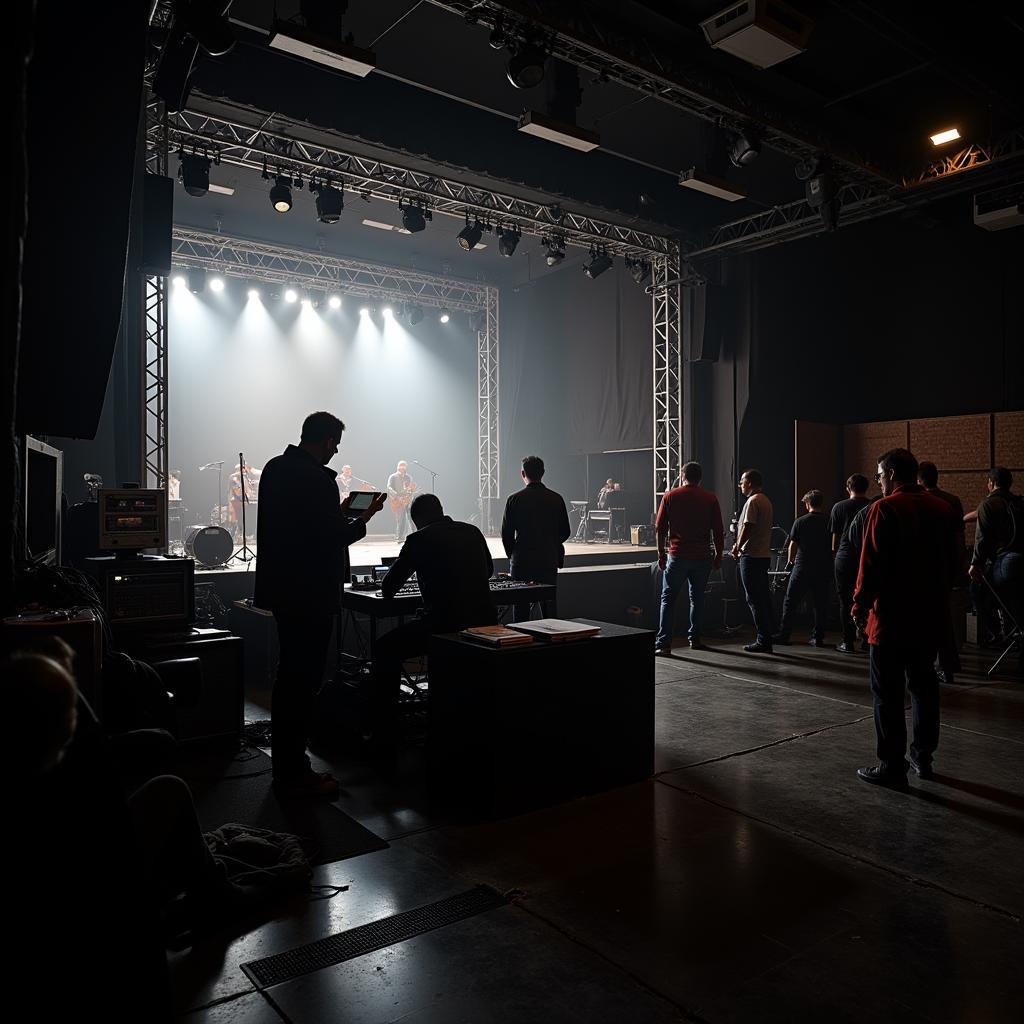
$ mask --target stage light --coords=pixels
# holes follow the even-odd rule
[[[382,315],[387,318],[393,318],[394,312],[391,306],[385,306],[382,311]]]
[[[292,288],[288,288],[284,293],[284,297],[285,301],[289,303],[293,303],[297,301],[298,295],[296,291]]]
[[[225,284],[222,278],[216,277],[211,279],[209,283],[211,290],[218,293],[224,291]]]
[[[504,257],[511,257],[514,253],[522,233],[518,227],[498,228],[498,249],[500,254]]]
[[[413,205],[401,205],[403,228],[410,233],[415,233],[425,230],[426,221],[432,219],[432,212],[424,207]]]
[[[466,251],[470,251],[481,241],[483,230],[479,221],[475,221],[471,226],[467,220],[466,225],[463,230],[459,232],[457,239],[460,246]]]
[[[605,252],[601,252],[596,250],[591,250],[590,258],[590,262],[584,265],[584,272],[587,277],[591,279],[595,279],[612,266],[612,257]]]
[[[445,324],[449,323],[450,319],[450,315],[447,310],[441,312],[439,319],[439,323]]]
[[[365,317],[370,315],[370,311],[368,307],[364,306],[360,308],[359,313],[361,317]]]
[[[421,322],[424,317],[424,311],[421,306],[415,304],[408,306],[408,317],[410,325],[415,325]]]
[[[757,158],[760,152],[760,142],[755,138],[742,132],[733,132],[727,136],[727,150],[730,161],[737,168],[748,166]]]
[[[312,298],[307,294],[301,298],[300,304],[305,308],[312,308],[313,304]]]
[[[937,133],[929,137],[934,146],[938,146],[960,139],[960,134],[957,128],[954,127]]]
[[[344,208],[344,196],[342,191],[321,183],[316,192],[316,198],[315,202],[317,217],[320,222],[328,224],[333,224],[337,223]]]
[[[270,200],[275,210],[280,213],[289,212],[292,207],[291,177],[280,175],[275,178],[275,184],[270,190]]]
[[[520,89],[527,89],[532,88],[540,84],[544,77],[544,67],[546,59],[546,55],[540,47],[531,43],[523,43],[510,58],[506,65],[507,77],[512,85]]]
[[[250,299],[260,299],[260,293],[259,289],[253,287],[249,288],[247,294]]]
[[[194,153],[189,155],[179,150],[180,165],[179,170],[179,179],[188,194],[195,197],[201,197],[206,195],[210,188],[209,175],[211,163],[210,159],[204,155]]]
[[[642,259],[634,259],[627,257],[625,262],[628,270],[636,284],[643,287],[651,277],[651,266],[650,262]]]
[[[557,236],[544,238],[543,243],[546,247],[545,263],[550,267],[556,266],[564,260],[565,256],[564,239]]]
[[[206,270],[200,267],[198,268],[190,268],[187,272],[188,284],[189,290],[195,294],[200,294],[205,290],[206,284]]]
[[[337,309],[341,307],[342,302],[340,297],[336,295],[332,295],[329,299],[329,305],[331,309]]]
[[[180,274],[173,276],[172,280],[173,284],[177,287],[181,287],[185,285],[186,281],[184,276]]]

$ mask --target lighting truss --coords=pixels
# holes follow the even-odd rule
[[[415,203],[438,213],[464,219],[467,214],[489,223],[499,221],[506,226],[516,225],[523,233],[541,237],[556,228],[569,243],[588,249],[596,245],[616,255],[638,257],[668,252],[669,238],[565,210],[556,220],[552,215],[550,204],[532,201],[430,173],[356,154],[308,137],[318,130],[306,124],[244,106],[193,94],[191,103],[215,102],[232,113],[230,117],[190,109],[167,115],[167,134],[171,148],[203,146],[219,156],[220,162],[262,171],[264,164],[287,173],[329,172],[332,179],[367,199]]]
[[[495,506],[500,494],[499,395],[499,291],[489,286],[486,290],[486,306],[483,327],[477,331],[478,373],[478,453],[480,518],[481,530],[487,535],[495,534]]]
[[[269,283],[336,290],[355,296],[398,302],[406,301],[432,307],[477,312],[487,309],[489,289],[483,284],[273,244],[235,238],[179,227],[173,229],[172,262],[181,267],[199,267],[228,276],[260,280]]]
[[[973,144],[957,152],[941,158],[931,163],[916,177],[903,179],[904,187],[909,188],[938,181],[994,164],[1010,161],[1024,156],[1024,126],[1006,133],[989,145]]]
[[[142,327],[140,334],[143,347],[142,359],[141,474],[144,487],[161,488],[166,486],[169,462],[168,453],[168,375],[167,278],[158,276],[143,276],[142,281]],[[166,175],[168,168],[168,151],[163,102],[150,95],[146,105],[146,173]]]
[[[654,258],[652,264],[653,384],[654,457],[653,498],[656,508],[661,495],[678,481],[683,461],[683,373],[681,311],[681,264],[677,252],[671,255]]]

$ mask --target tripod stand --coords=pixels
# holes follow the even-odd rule
[[[249,502],[247,491],[247,482],[246,465],[243,453],[239,452],[239,481],[241,496],[241,544],[232,555],[229,561],[238,560],[246,564],[255,559],[255,555],[247,544],[246,517],[246,508]]]

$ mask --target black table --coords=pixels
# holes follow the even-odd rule
[[[583,619],[576,621],[602,627],[599,636],[578,641],[493,649],[448,633],[432,638],[430,649],[430,697],[428,719],[428,768],[431,787],[445,796],[485,814],[514,812],[645,779],[652,774],[654,761],[654,632]]]

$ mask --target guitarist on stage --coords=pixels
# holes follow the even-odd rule
[[[389,497],[391,509],[395,516],[396,526],[395,540],[402,543],[411,531],[411,526],[409,514],[409,507],[414,496],[417,486],[407,472],[407,463],[402,460],[397,463],[396,472],[389,476],[386,486]]]

